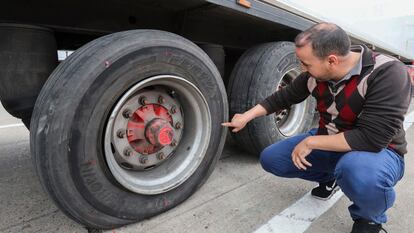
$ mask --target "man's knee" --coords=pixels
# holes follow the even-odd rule
[[[261,153],[260,155],[260,159],[259,160],[262,167],[262,168],[268,172],[270,172],[271,168],[272,160],[272,154],[269,148],[270,147],[266,147]]]
[[[378,218],[379,215],[383,215],[387,209],[393,206],[395,199],[395,192],[392,184],[388,181],[389,179],[381,168],[380,160],[376,157],[375,153],[363,152],[351,152],[346,154],[341,158],[336,167],[335,174],[338,184],[347,197],[352,201],[360,208],[358,212],[368,219]],[[384,218],[382,222],[387,221]],[[370,156],[372,158],[366,158]]]
[[[365,162],[360,156],[365,156],[359,152],[349,152],[342,157],[339,161],[336,167],[335,171],[335,175],[337,182],[341,187],[345,192],[345,190],[350,192],[354,195],[363,196],[369,196],[369,193],[375,191],[377,185],[380,181],[381,177],[377,175],[379,173],[373,165]]]
[[[287,165],[287,164],[283,161],[287,159],[283,157],[286,156],[278,150],[274,150],[271,145],[262,151],[260,155],[260,163],[263,169],[268,172],[281,177],[286,177],[290,170]]]

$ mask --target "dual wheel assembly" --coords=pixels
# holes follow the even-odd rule
[[[226,138],[227,129],[221,126],[222,122],[228,121],[228,97],[233,106],[229,109],[231,114],[245,111],[282,85],[286,85],[298,75],[297,62],[292,57],[292,43],[271,43],[247,51],[233,70],[227,95],[220,73],[207,54],[192,42],[172,33],[152,30],[133,30],[104,36],[89,43],[77,50],[56,68],[46,82],[36,101],[30,125],[31,147],[34,162],[43,187],[63,212],[76,221],[88,227],[104,229],[113,228],[145,219],[170,209],[187,199],[205,182],[213,170],[222,152]],[[234,135],[237,141],[256,153],[276,140],[293,135],[306,129],[311,105],[307,102],[302,106],[297,106],[281,113],[254,120],[240,135]]]

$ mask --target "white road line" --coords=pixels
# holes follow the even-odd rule
[[[310,227],[312,223],[328,210],[344,195],[342,191],[338,191],[332,198],[326,201],[319,200],[312,197],[310,193],[308,193],[292,205],[287,208],[280,213],[275,216],[270,220],[266,223],[257,229],[254,233],[303,233]],[[413,111],[406,115],[404,123],[404,130],[408,130],[414,122],[414,111]]]
[[[301,233],[305,231],[312,223],[315,220],[321,215],[331,208],[343,195],[342,191],[337,191],[329,200],[325,201],[316,199],[311,196],[310,192],[303,197],[295,203],[274,217],[264,225],[255,231],[255,233]]]
[[[404,129],[407,130],[408,130],[408,129],[414,122],[414,111],[412,111],[412,112],[408,114],[405,116],[405,120],[403,126],[404,124]]]
[[[19,123],[17,124],[2,125],[1,124],[0,129],[10,128],[17,127],[21,127],[25,125],[23,123]]]

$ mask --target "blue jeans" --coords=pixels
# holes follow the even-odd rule
[[[386,210],[393,206],[396,196],[393,186],[402,178],[404,171],[404,160],[392,150],[384,149],[377,153],[358,151],[353,151],[345,153],[318,150],[314,150],[305,158],[313,165],[305,170],[299,170],[293,163],[291,159],[291,154],[296,145],[307,137],[316,134],[316,128],[307,133],[292,137],[273,144],[264,149],[260,156],[260,161],[263,168],[267,171],[277,176],[291,178],[299,178],[316,182],[327,182],[336,179],[343,192],[353,203],[349,208],[351,216],[354,220],[361,218],[369,220],[378,223],[384,223],[387,221]]]

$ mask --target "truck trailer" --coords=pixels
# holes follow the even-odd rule
[[[301,72],[293,41],[297,34],[320,21],[277,1],[269,0],[149,0],[58,1],[46,0],[36,1],[16,0],[4,2],[0,10],[0,99],[5,109],[13,116],[21,119],[30,132],[30,148],[34,165],[43,188],[62,212],[75,221],[89,228],[109,229],[140,221],[164,212],[180,204],[193,194],[208,178],[218,161],[226,141],[228,130],[220,125],[233,115],[246,111],[277,90],[291,83]],[[316,104],[311,98],[290,108],[252,121],[239,133],[230,135],[240,146],[253,154],[258,154],[267,146],[279,140],[307,131],[312,125]],[[353,43],[361,43],[409,62],[410,58],[350,33]],[[57,50],[74,52],[63,61],[58,61]]]

